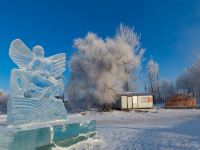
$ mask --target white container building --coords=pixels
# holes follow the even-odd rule
[[[123,93],[118,93],[118,98],[114,104],[113,107],[117,109],[123,110],[138,109],[149,108],[153,108],[153,95],[149,93],[141,93],[125,92],[121,92]]]

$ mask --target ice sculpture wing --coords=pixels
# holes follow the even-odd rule
[[[61,54],[54,55],[50,57],[46,58],[51,62],[51,75],[55,78],[60,77],[65,70],[66,62],[66,54],[64,53],[59,53]]]
[[[16,63],[19,68],[26,68],[29,63],[33,58],[33,55],[31,51],[20,39],[15,39],[17,40],[12,41],[9,49],[9,55],[13,62]]]

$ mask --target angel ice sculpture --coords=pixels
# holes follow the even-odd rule
[[[16,125],[28,123],[32,123],[44,121],[49,121],[57,119],[66,119],[66,110],[62,101],[63,100],[59,98],[63,95],[64,89],[62,75],[65,70],[66,56],[64,53],[58,54],[50,57],[44,58],[44,51],[42,47],[38,45],[34,47],[32,52],[19,38],[10,43],[9,55],[15,64],[16,63],[19,69],[13,69],[11,73],[11,92],[10,97],[8,103],[8,122],[11,124]]]

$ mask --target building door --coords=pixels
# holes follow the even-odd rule
[[[137,102],[138,104],[137,96],[132,96],[133,106],[133,108],[137,108]]]

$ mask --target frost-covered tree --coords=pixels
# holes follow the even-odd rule
[[[146,68],[147,72],[147,81],[148,91],[152,93],[154,97],[154,100],[157,100],[158,99],[160,95],[159,94],[159,82],[158,78],[159,72],[159,67],[158,63],[153,60],[153,58],[150,58],[150,59],[147,64]]]
[[[176,85],[179,93],[186,94],[186,95],[190,95],[194,96],[199,95],[200,91],[200,68],[199,70],[200,66],[200,58],[198,57],[194,62],[191,67],[190,67],[184,71],[184,73],[179,76],[176,81]]]
[[[8,93],[7,94],[4,90],[0,89],[0,113],[5,113],[7,108],[7,105]]]
[[[81,105],[85,105],[89,107],[94,104],[102,104],[106,107],[110,105],[115,99],[116,93],[122,91],[122,90],[129,91],[131,86],[130,83],[132,72],[140,66],[141,60],[144,50],[140,48],[139,37],[132,29],[121,24],[118,30],[113,38],[109,38],[103,39],[99,37],[93,33],[88,33],[85,38],[79,38],[74,41],[74,45],[77,50],[73,55],[70,60],[69,64],[70,68],[70,78],[68,86],[68,94],[69,100],[77,101]]]
[[[160,99],[164,101],[162,102],[165,102],[167,98],[168,98],[173,95],[176,94],[176,88],[174,86],[173,82],[169,80],[163,79],[164,80],[160,80],[159,83],[159,94],[160,92],[159,96],[160,94]]]
[[[196,59],[192,65],[188,70],[187,68],[187,73],[189,77],[187,78],[189,78],[190,86],[190,91],[193,96],[200,95],[200,55],[198,55]]]
[[[161,102],[165,102],[166,99],[176,93],[175,87],[174,86],[172,81],[164,79],[160,80],[159,79],[159,65],[153,58],[149,58],[151,59],[149,60],[146,67],[147,71],[147,91],[153,94],[154,98],[154,103]]]
[[[193,78],[192,80],[190,76],[192,75],[190,72],[186,71],[184,73],[177,78],[176,82],[176,86],[180,93],[190,95],[190,94],[193,90],[195,87],[193,83],[192,82]]]
[[[124,42],[128,44],[129,46],[129,48],[127,50],[128,54],[131,56],[128,62],[126,59],[126,62],[124,66],[124,70],[125,76],[123,85],[123,89],[125,92],[130,91],[136,91],[138,88],[140,84],[140,77],[139,79],[140,73],[139,75],[141,61],[145,50],[144,49],[140,47],[140,41],[139,43],[140,37],[134,31],[132,28],[125,26],[122,24],[121,24],[117,31],[117,37],[119,40]],[[126,52],[125,50],[124,52]]]

